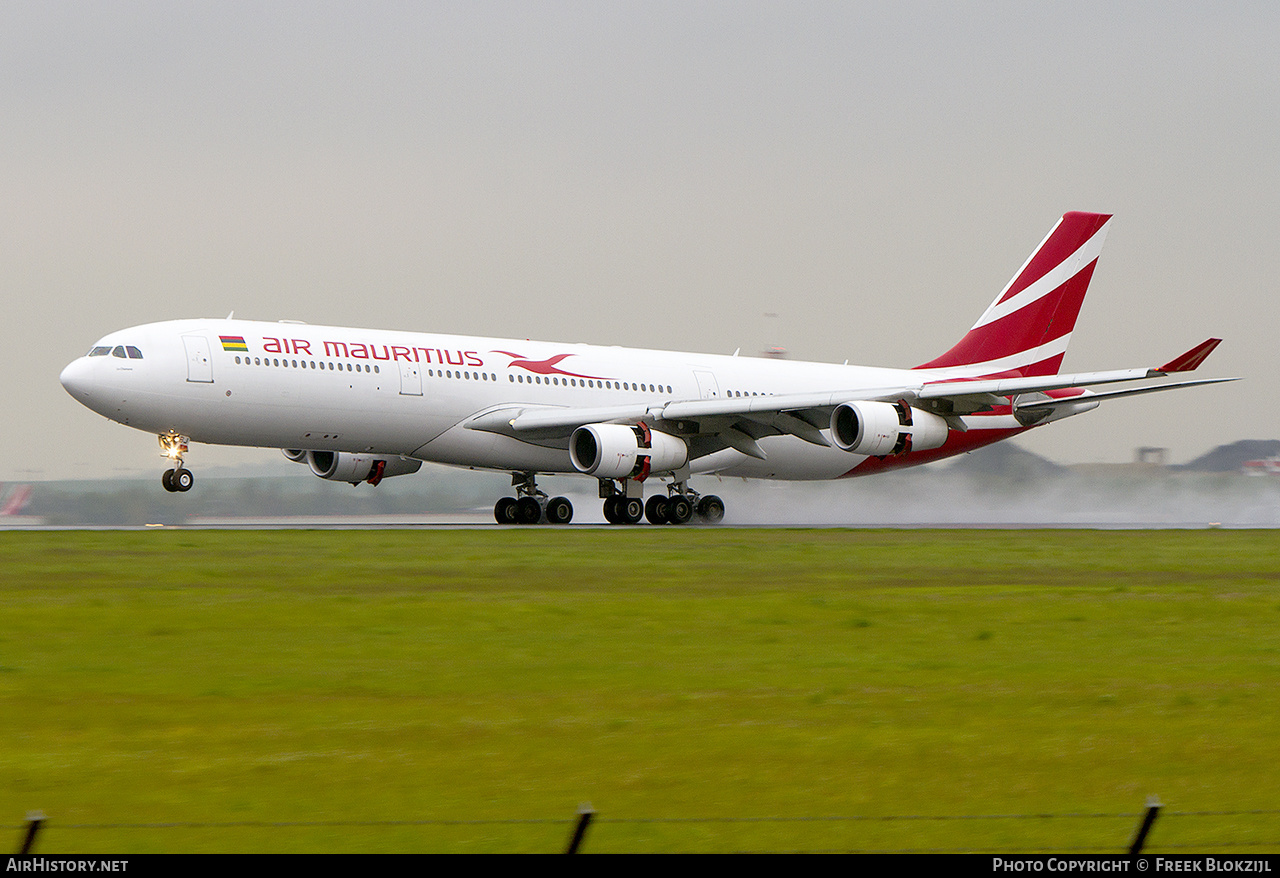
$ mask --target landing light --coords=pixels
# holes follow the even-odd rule
[[[162,451],[162,456],[175,461],[181,461],[182,457],[189,449],[187,442],[184,437],[174,434],[162,434],[158,438]]]

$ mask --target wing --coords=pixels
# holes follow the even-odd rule
[[[965,432],[969,428],[961,416],[991,411],[998,406],[1007,406],[1025,427],[1049,418],[1057,409],[1100,400],[1236,380],[1231,378],[1189,380],[1097,393],[1085,388],[1115,383],[1149,380],[1195,369],[1222,340],[1210,339],[1160,367],[1028,377],[1018,375],[930,379],[923,372],[919,381],[876,387],[755,397],[687,400],[590,408],[551,407],[516,404],[483,411],[464,423],[468,429],[497,433],[541,444],[565,446],[574,429],[591,423],[646,423],[654,428],[686,439],[691,459],[730,447],[755,458],[766,459],[757,441],[770,435],[790,435],[820,447],[832,446],[824,430],[830,427],[833,411],[843,403],[865,401],[902,401],[945,418],[951,428]]]

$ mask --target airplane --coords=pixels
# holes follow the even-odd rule
[[[20,515],[30,501],[33,488],[29,485],[21,485],[16,487],[6,500],[0,506],[0,518]],[[4,486],[0,485],[0,495]]]
[[[690,478],[703,475],[789,480],[822,480],[873,474],[951,457],[1094,408],[1103,400],[1232,380],[1200,379],[1100,391],[1091,388],[1194,371],[1221,341],[1213,337],[1159,367],[1067,374],[1058,373],[1112,217],[1107,214],[1070,212],[1062,217],[968,332],[950,350],[912,369],[883,368],[721,355],[235,319],[186,319],[147,324],[107,334],[61,372],[60,381],[73,398],[114,422],[158,435],[162,455],[173,463],[160,480],[167,491],[187,492],[195,481],[184,461],[191,442],[277,448],[324,479],[358,484],[416,472],[424,461],[473,469],[511,472],[514,491],[493,507],[498,523],[569,523],[574,513],[568,498],[547,496],[536,484],[538,475],[579,474],[597,479],[605,518],[610,524],[719,522],[726,512],[721,498],[695,492]]]

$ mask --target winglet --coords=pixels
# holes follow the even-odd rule
[[[1216,338],[1211,338],[1152,371],[1158,375],[1180,372],[1194,371],[1223,340]]]

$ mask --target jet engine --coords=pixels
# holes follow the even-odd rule
[[[879,457],[904,454],[913,450],[927,450],[941,447],[946,440],[949,428],[947,422],[937,415],[910,407],[904,400],[896,403],[858,401],[845,403],[836,407],[831,417],[831,434],[836,445],[843,450],[863,455]]]
[[[297,452],[285,449],[285,454],[292,460],[305,460],[314,474],[324,479],[349,482],[355,485],[364,480],[376,486],[383,478],[417,472],[421,466],[421,461],[395,456],[356,454],[347,452],[315,451]],[[293,457],[296,452],[301,457]]]
[[[642,480],[652,472],[669,472],[683,467],[688,461],[688,448],[682,439],[663,433],[652,431],[645,423],[635,425],[613,424],[591,424],[577,428],[570,437],[570,454],[573,465],[580,472],[600,478],[633,478]]]

